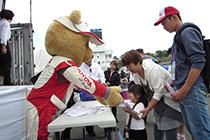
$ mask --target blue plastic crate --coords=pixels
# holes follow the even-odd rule
[[[80,94],[80,99],[83,101],[87,101],[96,100],[93,95],[88,93],[84,91],[81,91]]]

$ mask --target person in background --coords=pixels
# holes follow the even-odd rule
[[[127,69],[133,73],[134,81],[135,84],[137,84],[141,85],[147,94],[147,98],[149,102],[149,105],[143,110],[139,112],[142,113],[144,118],[153,108],[153,112],[154,132],[154,140],[162,140],[165,134],[167,140],[177,140],[177,134],[178,128],[182,122],[182,118],[180,109],[178,103],[171,100],[171,94],[165,89],[164,84],[164,80],[168,82],[172,80],[170,73],[158,64],[155,63],[148,59],[142,59],[138,51],[134,50],[133,50],[126,52],[121,59],[123,66],[126,66]]]
[[[89,59],[89,61],[82,64],[80,68],[86,75],[92,78],[97,81],[98,81],[103,84],[105,84],[105,80],[106,81],[104,73],[99,64],[95,63],[92,62],[92,61],[94,57],[93,55],[90,61]]]
[[[14,16],[14,13],[10,10],[2,10],[0,13],[0,19],[1,17],[0,24],[0,81],[4,76],[4,80],[3,85],[12,85],[10,76],[11,70],[11,53],[9,48],[9,44],[8,42],[11,36],[10,23],[11,23]]]
[[[120,92],[124,100],[127,100],[128,98],[128,83],[129,85],[128,77],[125,72],[124,76],[121,76],[120,86],[121,90]]]
[[[143,58],[141,59],[152,59],[155,63],[159,60],[157,60],[152,57],[148,55],[146,55],[144,54],[144,50],[141,48],[137,48],[139,49],[135,49],[141,54],[139,55]]]
[[[104,73],[101,68],[97,63],[93,63],[92,61],[94,56],[92,56],[92,58],[88,61],[82,64],[80,68],[86,75],[94,79],[95,80],[99,81],[100,83],[105,84],[105,78]],[[86,130],[88,133],[87,135],[91,137],[97,136],[96,135],[96,133],[94,131],[94,126],[86,126]]]
[[[178,129],[177,140],[186,140],[184,133],[184,124],[181,124]],[[169,74],[170,72],[172,76],[172,80],[175,74],[174,71],[174,67],[176,66],[173,66],[170,62],[170,65],[168,67]],[[171,61],[172,57],[172,47],[170,47],[167,51],[168,56],[170,61]],[[173,68],[173,72],[172,70]]]
[[[104,72],[106,81],[105,79],[105,82],[108,87],[109,86],[119,86],[120,84],[120,74],[118,73],[119,69],[118,66],[118,62],[115,60],[114,60],[110,62],[110,67],[105,71]],[[115,117],[117,122],[118,122],[117,117],[117,109],[116,107],[112,107],[112,112]]]
[[[126,74],[123,69],[121,69],[120,76],[120,78],[125,78],[126,76]]]
[[[150,59],[154,62],[160,65],[167,70],[168,70],[168,67],[164,65],[163,65],[161,61],[154,58],[150,56],[144,54],[144,50],[141,48],[137,49],[136,50],[141,54],[139,55],[143,58],[141,59]]]
[[[171,66],[172,67],[171,63],[172,55],[172,47],[168,48],[167,52],[170,63],[168,67],[168,70],[170,74],[172,70]]]
[[[146,99],[146,94],[143,88],[139,85],[132,84],[128,91],[129,93],[129,100],[125,100],[125,103],[129,106],[125,106],[123,109],[126,113],[127,114],[126,125],[127,129],[129,129],[129,139],[134,140],[147,140],[147,134],[145,124],[143,119],[141,118],[143,114],[138,112],[144,109],[144,103],[143,103]]]
[[[172,51],[172,63],[175,63],[175,78],[173,81],[173,85],[176,90],[172,95],[172,100],[180,103],[181,112],[182,114],[185,126],[195,140],[210,140],[210,120],[207,102],[206,97],[207,89],[205,85],[202,77],[201,72],[205,65],[206,60],[205,59],[205,52],[203,48],[203,41],[202,34],[196,29],[191,27],[185,28],[179,36],[177,33],[183,29],[185,25],[189,25],[193,23],[183,23],[181,18],[180,13],[177,9],[171,6],[169,6],[162,9],[159,14],[159,19],[154,25],[156,26],[161,24],[165,30],[169,32],[169,33],[176,32],[173,40]],[[185,51],[178,49],[182,46],[178,46],[176,42],[179,37]]]

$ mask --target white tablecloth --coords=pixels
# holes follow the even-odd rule
[[[110,110],[100,114],[91,114],[77,117],[73,117],[67,116],[63,114],[57,118],[48,125],[48,132],[59,132],[64,131],[65,128],[72,127],[76,127],[91,126],[96,125],[102,128],[111,127],[116,127],[116,122],[115,118],[112,113],[111,110]],[[82,101],[78,102],[74,105],[73,104],[72,108],[77,108],[78,106],[91,105],[97,105],[95,106],[102,105],[97,101],[89,101],[81,102]]]

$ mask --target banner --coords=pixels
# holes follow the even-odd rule
[[[32,86],[0,86],[0,133],[1,139],[8,140],[23,140],[27,139],[26,136],[28,133],[27,123],[26,110],[26,97],[29,93],[32,88]]]

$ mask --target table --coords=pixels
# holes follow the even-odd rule
[[[68,116],[63,114],[58,117],[48,125],[48,132],[56,132],[56,139],[59,139],[59,132],[61,132],[70,127],[77,127],[92,126],[96,125],[100,127],[101,128],[105,128],[116,127],[116,122],[115,118],[112,113],[111,110],[98,114],[93,114],[76,117],[74,117]],[[86,101],[84,102],[80,101],[78,102],[72,106],[72,108],[76,108],[80,106],[89,105],[94,105],[98,106],[99,105],[104,106],[97,101]],[[109,139],[107,140],[111,140],[111,130],[109,129],[107,129],[108,136],[104,135]]]

